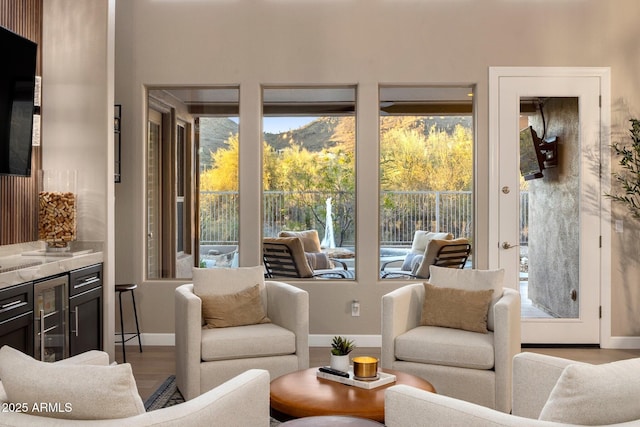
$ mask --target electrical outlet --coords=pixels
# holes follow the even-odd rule
[[[352,317],[356,317],[360,316],[360,305],[358,300],[354,300],[352,303],[351,307],[352,313]]]
[[[623,233],[624,229],[623,222],[622,220],[616,220],[615,223],[615,232],[618,233]]]

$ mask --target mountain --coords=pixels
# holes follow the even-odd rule
[[[319,151],[325,148],[343,145],[346,149],[353,144],[355,132],[355,118],[323,117],[315,120],[299,128],[289,131],[276,134],[270,133],[264,133],[264,140],[277,151],[289,146],[290,142],[294,141],[310,151]],[[238,123],[226,118],[213,118],[201,117],[200,122],[200,134],[201,162],[205,164],[209,152],[214,152],[226,146],[225,142],[229,137],[238,133]],[[458,124],[468,127],[472,127],[472,118],[456,116],[438,116],[414,118],[395,116],[383,116],[381,122],[383,130],[400,125],[410,128],[423,128],[426,135],[434,125],[438,130],[443,130],[451,134]]]

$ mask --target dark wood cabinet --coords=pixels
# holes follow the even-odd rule
[[[33,310],[33,284],[31,282],[5,288],[0,292],[0,346],[7,345],[33,356],[34,317]]]
[[[7,345],[39,359],[50,361],[79,354],[86,351],[103,349],[103,273],[102,264],[96,264],[87,267],[74,270],[67,273],[0,289],[0,346]],[[46,313],[46,307],[53,305],[52,290],[45,286],[50,282],[55,282],[61,290],[55,294],[55,302],[61,306],[50,313]],[[51,336],[42,336],[40,329],[47,331],[54,329],[53,325],[47,324],[59,312],[63,316],[55,327],[63,333],[53,331]],[[53,358],[43,357],[42,352],[59,345],[61,349]]]
[[[73,356],[89,350],[103,350],[103,322],[102,265],[94,265],[82,269],[74,270],[69,273],[69,355]]]

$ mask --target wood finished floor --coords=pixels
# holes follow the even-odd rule
[[[160,386],[169,375],[175,374],[175,349],[171,346],[144,346],[142,354],[138,352],[137,346],[126,346],[127,362],[131,364],[140,395],[144,401]],[[524,348],[523,351],[527,351],[556,356],[584,362],[597,364],[626,359],[640,357],[640,349],[627,350],[623,349],[571,348]],[[310,347],[310,367],[328,365],[329,349],[325,347]],[[380,357],[380,348],[356,348],[351,355],[368,355],[376,357]],[[122,364],[122,352],[120,346],[116,346],[116,361]]]

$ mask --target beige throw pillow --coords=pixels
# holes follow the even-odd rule
[[[429,282],[438,286],[470,290],[480,290],[493,289],[494,291],[491,307],[502,297],[504,284],[504,269],[489,270],[469,269],[455,269],[443,267],[430,266],[430,275]],[[493,308],[489,312],[487,326],[490,331],[493,331],[495,322]]]
[[[203,317],[206,323],[206,328],[215,328],[239,326],[266,323],[270,323],[270,319],[266,315],[262,304],[259,285],[257,285],[234,294],[220,295],[213,295],[201,296]]]
[[[8,402],[23,405],[27,412],[38,416],[64,419],[85,420],[112,419],[131,417],[145,412],[144,405],[139,395],[131,367],[128,363],[104,366],[49,363],[38,361],[27,355],[8,346],[3,346],[0,350],[0,379],[6,392]]]
[[[572,364],[566,367],[557,382],[539,416],[540,420],[571,424],[586,425],[605,425],[628,422],[640,419],[640,357],[616,362],[598,365],[580,364]]]
[[[488,333],[487,326],[488,310],[493,290],[470,291],[459,289],[439,287],[428,283],[424,283],[425,295],[420,325],[445,327],[465,330],[473,332]]]

